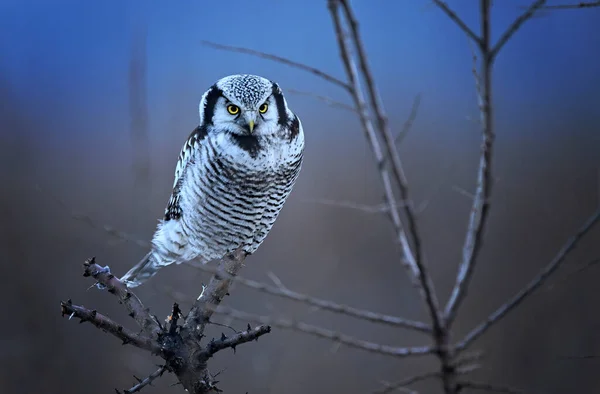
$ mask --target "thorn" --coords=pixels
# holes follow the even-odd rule
[[[251,331],[251,326],[248,322],[247,327],[247,331]]]
[[[129,339],[125,338],[127,339],[123,339],[122,345],[126,345],[130,343]]]
[[[227,337],[223,332],[221,335],[221,341],[223,341],[227,339]]]
[[[133,375],[134,379],[137,380],[138,383],[141,383],[142,381],[143,380],[139,378],[135,375]]]
[[[66,302],[67,305],[72,305],[72,300],[69,298]]]
[[[128,315],[133,318],[135,317],[135,311],[134,313],[133,311],[128,314]]]
[[[132,294],[131,292],[127,291],[124,297],[124,300],[127,300],[131,298]]]
[[[234,354],[236,354],[236,345],[232,345],[231,347],[233,351]]]

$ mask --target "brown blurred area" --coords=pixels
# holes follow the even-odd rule
[[[38,111],[33,115],[27,102],[13,94],[7,81],[0,81],[0,174],[2,219],[0,223],[0,291],[5,307],[0,328],[0,393],[107,393],[133,385],[133,376],[149,375],[160,360],[126,345],[86,324],[81,325],[60,316],[59,301],[69,298],[132,326],[122,308],[106,292],[88,288],[92,283],[81,276],[81,263],[91,255],[120,275],[143,256],[146,251],[72,218],[71,212],[56,201],[60,200],[74,212],[83,212],[98,221],[149,239],[170,192],[174,160],[195,119],[189,105],[174,109],[171,139],[166,143],[150,143],[149,182],[144,186],[136,183],[128,132],[118,139],[101,136],[106,123],[100,116],[76,121],[89,127],[86,138],[72,134],[68,150],[48,136],[55,130],[73,129],[73,114]],[[428,318],[399,261],[399,250],[386,216],[316,203],[317,198],[379,205],[382,193],[372,159],[356,119],[331,108],[315,117],[303,117],[308,142],[304,168],[294,192],[269,237],[258,252],[248,259],[242,275],[266,282],[271,270],[291,289],[365,309],[417,319]],[[494,164],[496,176],[491,215],[483,249],[470,291],[455,325],[456,340],[519,289],[545,265],[599,203],[600,116],[586,118],[570,111],[559,119],[504,118],[501,107],[497,113],[498,137]],[[587,236],[558,274],[472,347],[486,351],[483,367],[472,375],[476,380],[518,387],[532,393],[595,393],[600,389],[597,371],[600,365],[598,267],[570,275],[590,260],[600,257],[599,228]],[[434,358],[395,359],[341,346],[300,333],[274,328],[272,333],[233,352],[220,352],[211,363],[212,372],[222,370],[221,387],[227,393],[366,393],[380,387],[380,380],[395,381],[438,365]],[[438,119],[423,111],[401,148],[415,201],[429,201],[418,220],[425,245],[428,264],[441,297],[445,301],[454,280],[471,201],[455,188],[473,189],[480,141],[476,125],[469,120]],[[226,303],[234,308],[265,315],[289,317],[383,344],[406,346],[429,344],[429,338],[409,331],[393,329],[319,311],[237,286]],[[172,301],[162,289],[169,286],[193,300],[207,277],[186,266],[169,267],[136,292],[156,315],[167,317]],[[170,375],[142,391],[146,393],[181,392]],[[403,111],[389,113],[394,130],[400,128],[410,106]],[[414,387],[424,393],[438,392],[438,382],[426,382]],[[519,139],[502,138],[501,129],[523,129]],[[316,133],[335,126],[346,129],[345,134]],[[240,329],[247,325],[219,317],[219,321]],[[198,97],[184,92],[178,100],[196,102]],[[215,336],[229,329],[216,325],[210,329]],[[546,129],[545,139],[530,131],[538,128]],[[593,354],[599,358],[574,359]],[[126,131],[127,121],[118,124]]]

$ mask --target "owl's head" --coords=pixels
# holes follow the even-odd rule
[[[293,116],[287,105],[286,101],[281,90],[277,84],[260,76],[243,74],[227,76],[216,82],[202,97],[199,107],[201,125],[213,125],[215,130],[228,132],[238,135],[268,135],[276,133],[282,125],[286,125]]]

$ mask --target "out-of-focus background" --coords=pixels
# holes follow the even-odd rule
[[[373,205],[381,203],[382,189],[356,115],[287,89],[307,91],[350,103],[344,92],[310,74],[259,58],[215,50],[201,45],[201,40],[244,46],[294,59],[344,78],[325,1],[147,1],[5,0],[0,3],[0,295],[5,304],[0,332],[0,393],[106,393],[133,385],[132,375],[143,376],[155,371],[157,361],[86,324],[80,325],[59,316],[59,301],[69,298],[124,322],[131,323],[115,300],[97,289],[86,290],[91,282],[81,277],[81,262],[92,255],[120,275],[147,252],[71,216],[75,211],[148,241],[170,195],[178,149],[198,121],[198,102],[203,92],[217,79],[230,73],[256,73],[280,82],[294,111],[302,118],[307,142],[304,168],[295,190],[268,239],[242,270],[245,276],[267,282],[271,270],[291,289],[366,309],[418,319],[427,317],[399,262],[399,249],[386,216],[323,203],[322,199]],[[599,203],[600,101],[600,9],[545,12],[527,23],[503,49],[495,66],[494,82],[497,140],[494,162],[495,183],[490,220],[479,265],[454,331],[457,339],[525,284],[551,257]],[[454,281],[471,201],[460,190],[473,190],[480,142],[470,49],[465,35],[428,1],[355,0],[354,5],[370,60],[393,130],[400,130],[416,94],[423,94],[418,117],[400,148],[416,203],[429,202],[418,218],[429,266],[444,301]],[[531,393],[596,393],[600,388],[598,373],[600,352],[598,268],[571,275],[600,254],[598,229],[590,234],[552,281],[474,345],[486,353],[484,367],[473,375],[479,380],[519,387]],[[394,381],[437,365],[433,358],[398,359],[370,354],[297,333],[276,329],[256,343],[240,346],[236,354],[220,352],[211,364],[226,393],[364,393],[380,387],[381,380]],[[237,286],[227,304],[245,311],[305,321],[368,340],[400,346],[428,344],[428,337],[320,312]],[[163,289],[171,288],[193,300],[206,276],[187,266],[169,267],[137,292],[155,314],[167,316],[172,301]],[[494,2],[492,28],[495,40],[529,1]],[[478,30],[476,1],[447,1],[472,27]],[[168,375],[144,393],[178,393],[174,377]],[[438,382],[415,385],[424,393],[437,392]],[[247,322],[226,322],[239,329]],[[227,328],[211,327],[216,336]]]

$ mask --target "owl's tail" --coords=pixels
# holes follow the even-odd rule
[[[152,277],[163,267],[170,264],[172,262],[167,262],[155,251],[150,251],[143,259],[129,270],[120,280],[126,284],[130,288],[139,286]]]

